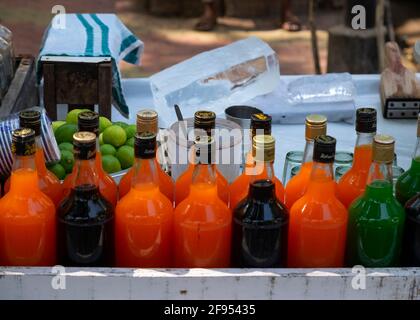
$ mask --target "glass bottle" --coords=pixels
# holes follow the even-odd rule
[[[195,137],[205,136],[205,135],[213,137],[214,132],[216,123],[216,116],[214,112],[210,111],[197,111],[194,116],[194,125]],[[181,174],[178,178],[175,183],[175,204],[177,205],[181,203],[188,195],[190,190],[190,186],[192,182],[192,178],[195,166],[194,161],[189,163],[187,170]],[[227,205],[229,202],[229,186],[227,181],[215,164],[216,181],[219,196]]]
[[[417,142],[410,168],[398,178],[396,185],[396,196],[399,202],[404,206],[407,201],[415,195],[420,192],[420,113],[418,118],[417,133]]]
[[[213,138],[208,136],[198,138],[195,143],[196,157],[198,162],[194,167],[193,176],[189,194],[176,208],[174,214],[174,259],[176,267],[189,268],[197,267],[204,268],[227,268],[230,264],[231,232],[231,212],[225,203],[219,198],[217,184],[216,171],[214,161],[214,150],[215,146]]]
[[[239,203],[233,213],[232,259],[233,267],[246,268],[269,268],[286,267],[287,251],[288,226],[289,214],[287,209],[282,203],[278,201],[275,195],[275,184],[270,180],[267,179],[263,180],[257,180],[250,184],[248,197]]]
[[[406,216],[403,239],[402,250],[402,255],[401,259],[402,263],[402,266],[409,267],[420,267],[420,192],[408,201],[405,206],[405,212]]]
[[[275,190],[277,198],[280,202],[284,202],[284,188],[280,180],[275,175],[274,169],[275,151],[275,139],[270,135],[256,135],[253,139],[253,149],[254,167],[247,167],[243,174],[236,178],[234,182],[229,186],[230,200],[230,207],[233,211],[240,201],[247,197],[250,183],[256,180],[263,179],[268,179],[273,181],[276,186]]]
[[[314,140],[313,163],[309,183],[303,196],[293,204],[290,213],[288,247],[288,267],[310,268],[343,267],[344,257],[347,221],[347,211],[343,204],[336,198],[333,166],[335,154],[336,141],[332,136],[320,135]]]
[[[349,209],[349,217],[346,258],[348,266],[361,265],[368,267],[387,267],[398,266],[399,262],[402,236],[405,217],[404,209],[396,199],[393,194],[392,171],[392,165],[394,154],[394,140],[391,136],[383,135],[376,135],[374,138],[373,149],[373,160],[368,174],[366,190],[363,194],[352,203]]]
[[[99,179],[98,182],[100,192],[114,207],[117,203],[118,197],[118,189],[117,185],[114,180],[109,174],[104,171],[102,164],[102,157],[99,151],[99,114],[95,112],[91,111],[85,111],[78,114],[78,131],[82,131],[91,132],[95,134],[97,138],[96,143],[96,156],[95,161],[96,167],[96,171]],[[73,172],[67,176],[63,183],[64,194],[68,195],[70,191],[72,183],[74,179],[75,171],[75,167],[73,167]]]
[[[337,187],[337,195],[341,202],[348,208],[354,200],[360,196],[364,192],[369,169],[372,162],[372,148],[373,138],[376,133],[376,126],[377,114],[375,109],[371,108],[359,108],[356,112],[356,128],[357,136],[356,145],[354,151],[354,156],[352,168],[344,174],[339,181]]]
[[[142,110],[137,113],[137,133],[152,132],[158,135],[158,114],[153,110]],[[157,153],[154,159],[155,164],[158,174],[159,188],[164,195],[172,202],[174,197],[174,184],[171,178],[161,167],[158,161],[158,157]],[[124,175],[119,184],[119,195],[121,199],[124,196],[129,192],[131,188],[131,184],[134,173],[134,166]]]
[[[327,126],[327,119],[324,115],[311,114],[306,117],[305,126],[305,134],[306,144],[305,146],[302,164],[298,173],[292,178],[288,182],[285,188],[285,204],[290,209],[296,201],[304,195],[310,179],[313,161],[314,139],[318,136],[326,134]]]
[[[35,134],[36,148],[35,160],[38,177],[39,189],[51,199],[57,208],[63,196],[63,189],[60,180],[51,172],[47,168],[43,147],[41,141],[42,138],[41,133],[41,112],[34,110],[20,111],[19,118],[19,124],[21,128],[28,128],[34,130]],[[5,191],[9,190],[10,180],[7,180],[5,186]]]
[[[12,131],[12,151],[14,158],[9,191],[0,201],[0,265],[5,266],[53,266],[56,262],[56,220],[54,203],[39,189],[38,177],[36,166],[36,153],[35,130],[24,128]]]
[[[99,192],[99,176],[96,161],[96,153],[97,135],[92,132],[79,131],[73,135],[73,143],[75,162],[72,176],[70,193],[62,202],[58,210],[58,245],[59,263],[65,266],[96,267],[114,266],[114,206]]]
[[[119,202],[116,208],[116,262],[118,267],[129,267],[166,268],[171,267],[171,255],[173,211],[172,202],[159,190],[159,179],[156,161],[156,134],[149,132],[143,132],[135,135],[135,161],[131,189]]]

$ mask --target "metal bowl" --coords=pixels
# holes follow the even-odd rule
[[[259,109],[255,107],[249,106],[231,106],[225,109],[225,115],[226,119],[234,122],[238,124],[244,129],[249,129],[250,127],[251,118],[252,114],[261,113],[263,112]]]

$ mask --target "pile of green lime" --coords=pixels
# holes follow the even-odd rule
[[[109,174],[130,168],[134,162],[134,136],[136,132],[136,125],[132,125],[122,122],[117,122],[113,123],[105,117],[99,117],[99,128],[100,134],[99,138],[100,150],[99,150],[102,155],[102,162],[104,170]],[[77,124],[78,114],[87,109],[74,109],[67,114],[65,121],[54,121],[52,124],[53,131],[61,154],[61,159],[59,162],[49,166],[49,170],[53,172],[60,180],[65,179],[66,175],[72,172],[74,162],[72,138],[74,133],[77,132]]]

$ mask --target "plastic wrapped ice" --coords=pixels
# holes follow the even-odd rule
[[[312,103],[341,102],[353,100],[356,93],[356,90],[351,75],[348,73],[338,73],[334,74],[327,74],[320,76],[307,76],[299,78],[289,83],[288,88],[288,99],[291,104]]]
[[[195,111],[208,108],[218,114],[223,113],[226,107],[243,103],[259,95],[266,94],[274,90],[280,80],[278,57],[269,45],[254,36],[220,48],[202,53],[153,75],[150,79],[156,109],[163,117],[168,126],[177,120],[173,109],[175,104],[179,105],[185,118],[192,117]]]

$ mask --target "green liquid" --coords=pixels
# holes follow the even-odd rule
[[[396,184],[396,196],[399,202],[404,206],[406,202],[420,192],[420,157],[416,157],[418,158],[413,159],[410,169],[400,176]]]
[[[405,215],[403,207],[398,202],[393,195],[392,183],[378,180],[367,186],[364,194],[352,203],[349,209],[349,215],[346,258],[348,266],[361,265],[368,267],[387,267],[398,266],[403,232]]]

